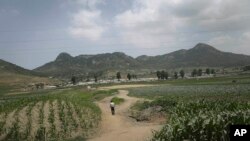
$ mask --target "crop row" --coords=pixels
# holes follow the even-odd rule
[[[86,133],[93,128],[96,127],[99,119],[95,118],[99,116],[92,109],[74,104],[68,101],[56,100],[49,100],[45,101],[32,102],[23,107],[18,108],[13,111],[9,112],[4,112],[0,114],[1,118],[0,122],[1,126],[0,131],[0,140],[59,140],[63,140],[68,138],[72,138],[80,136],[82,137],[86,137],[90,134]],[[22,119],[27,119],[26,125],[24,125],[25,121]]]
[[[250,103],[222,102],[209,102],[204,100],[202,101],[186,103],[180,103],[170,111],[170,115],[168,123],[164,126],[162,130],[155,132],[154,136],[152,140],[163,141],[171,141],[188,140],[197,141],[201,140],[206,141],[218,140],[223,141],[229,141],[229,135],[230,125],[239,124],[250,124]]]
[[[250,99],[250,94],[249,96],[250,90],[250,85],[248,84],[241,84],[239,85],[185,85],[181,86],[175,85],[163,85],[151,87],[146,87],[142,89],[140,88],[134,88],[130,89],[130,95],[134,96],[152,98],[162,97],[166,97],[170,99],[184,100],[185,101],[189,100],[200,99],[215,100],[219,99],[243,101],[249,101]]]

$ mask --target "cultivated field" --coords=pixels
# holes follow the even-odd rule
[[[206,141],[215,140],[229,141],[229,125],[236,124],[250,124],[250,87],[249,78],[244,77],[244,79],[240,78],[238,79],[234,77],[233,79],[225,78],[221,78],[220,81],[211,79],[203,80],[188,80],[174,81],[170,82],[166,85],[162,85],[158,86],[141,88],[134,88],[130,89],[130,95],[134,96],[147,98],[153,100],[152,102],[147,102],[137,103],[134,108],[143,111],[153,107],[161,107],[161,112],[165,114],[167,119],[166,125],[161,130],[154,133],[152,140],[165,140],[169,141],[190,140],[202,140]],[[237,83],[231,83],[235,78]]]
[[[151,129],[156,129],[151,140],[167,140],[171,141],[188,140],[220,140],[228,141],[229,124],[250,124],[250,76],[235,76],[229,77],[198,79],[185,79],[138,83],[141,85],[131,84],[117,85],[105,87],[101,84],[99,88],[90,90],[80,87],[73,87],[65,89],[47,90],[41,90],[25,94],[1,95],[0,100],[0,140],[25,140],[29,141],[34,140],[85,140],[90,139],[97,140],[101,140],[105,137],[107,140],[117,138],[117,135],[125,137],[120,140],[125,140],[129,137],[131,138],[137,134],[143,135],[137,138],[142,139],[144,135],[148,135]],[[117,104],[117,115],[113,117],[110,113],[108,104],[112,98]],[[127,89],[130,91],[119,91],[129,93],[129,96],[123,94],[113,95],[118,91],[115,89]],[[159,130],[160,124],[164,123],[163,129]],[[132,111],[137,114],[132,114],[127,111]],[[133,98],[128,96],[141,97],[139,98]],[[156,123],[154,126],[147,123]],[[132,132],[123,132],[130,129]],[[129,118],[129,116],[135,118],[136,120]],[[147,120],[147,122],[136,122]],[[141,101],[136,103],[137,99]],[[113,123],[111,127],[110,122]],[[132,106],[131,110],[128,109]]]
[[[0,108],[0,140],[59,140],[78,139],[83,140],[93,134],[100,121],[100,112],[99,108],[92,102],[96,99],[100,99],[107,95],[111,95],[114,91],[98,92],[88,92],[81,89],[77,88],[73,90],[62,90],[46,91],[23,95],[10,96],[2,97],[0,100],[1,107]]]

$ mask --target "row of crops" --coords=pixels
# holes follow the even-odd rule
[[[41,101],[36,103],[32,103],[22,108],[19,108],[9,113],[1,113],[1,139],[4,140],[59,140],[67,138],[73,138],[79,136],[86,137],[87,132],[82,132],[83,130],[87,130],[97,126],[95,121],[98,120],[95,115],[90,109],[86,108],[82,108],[76,112],[76,109],[80,109],[78,106],[68,102],[54,100],[56,101]],[[84,113],[84,116],[81,115]]]
[[[138,105],[139,109],[145,109],[154,106],[162,106],[162,112],[166,113],[167,117],[166,125],[161,130],[154,133],[152,140],[155,141],[173,141],[188,140],[197,141],[201,140],[208,141],[215,141],[219,140],[224,141],[229,141],[229,127],[233,124],[250,124],[250,84],[234,84],[230,85],[178,85],[180,86],[172,85],[166,85],[151,87],[141,89],[139,88],[130,89],[131,95],[153,99],[153,102],[145,102]]]
[[[250,85],[248,84],[232,84],[230,85],[162,85],[151,87],[146,87],[142,89],[140,88],[136,88],[130,89],[130,95],[138,97],[144,97],[152,99],[153,98],[163,97],[167,97],[169,99],[174,99],[187,101],[188,100],[195,100],[199,99],[216,100],[221,99],[226,100],[249,101],[250,99],[250,94],[249,96],[250,90]]]
[[[155,132],[154,136],[152,140],[171,141],[187,140],[198,141],[202,140],[203,141],[229,141],[229,135],[230,125],[239,124],[239,125],[250,124],[250,103],[241,103],[222,101],[213,102],[204,100],[202,101],[183,103],[177,104],[173,109],[169,111],[170,117],[169,115],[168,121],[161,131]]]
[[[2,97],[0,100],[1,107],[0,108],[0,140],[16,140],[14,141],[23,140],[65,140],[70,139],[79,138],[83,140],[93,134],[100,120],[100,111],[98,107],[94,104],[93,100],[97,98],[102,97],[102,92],[87,92],[79,89],[77,90],[61,90],[27,95],[17,96]],[[105,92],[110,94],[113,92]]]

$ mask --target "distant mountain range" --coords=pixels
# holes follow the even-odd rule
[[[203,43],[199,43],[194,47],[188,50],[183,49],[170,53],[162,55],[154,56],[149,56],[143,55],[136,58],[131,57],[125,54],[120,52],[100,54],[94,55],[81,55],[74,57],[67,53],[63,53],[59,54],[55,61],[50,62],[38,68],[34,69],[34,71],[48,75],[62,77],[80,74],[86,74],[87,72],[108,71],[123,71],[136,70],[147,69],[151,70],[164,69],[187,68],[188,67],[229,67],[250,65],[250,56],[240,54],[236,54],[227,52],[223,52],[209,45]]]

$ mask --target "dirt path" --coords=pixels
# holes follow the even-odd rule
[[[128,92],[129,91],[123,90],[119,90],[119,94],[115,96],[126,99],[125,100],[125,102],[120,105],[116,106],[116,115],[112,116],[110,111],[109,104],[109,103],[112,98],[113,97],[108,97],[98,102],[97,103],[100,108],[102,112],[102,119],[100,133],[94,138],[90,139],[90,141],[118,141],[116,140],[123,141],[144,141],[148,139],[152,136],[152,130],[156,130],[160,129],[161,126],[158,124],[149,123],[137,122],[134,120],[128,117],[128,111],[129,107],[133,105],[136,101],[140,100],[142,99],[127,96]]]
[[[154,86],[156,85],[144,84],[135,84],[131,85],[117,85],[102,87],[97,88],[100,90],[104,90],[119,89],[134,88],[143,87],[147,87]]]

